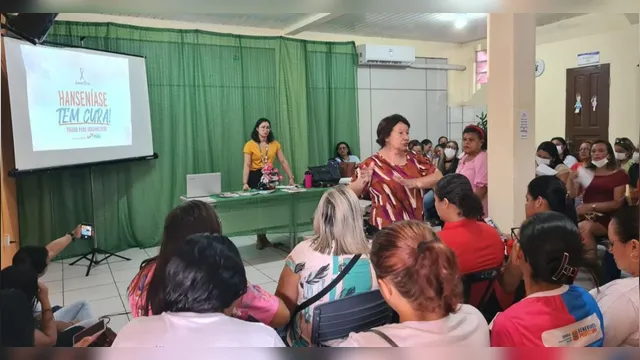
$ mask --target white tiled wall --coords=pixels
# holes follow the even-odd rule
[[[476,124],[481,120],[478,118],[483,112],[487,112],[487,106],[458,106],[454,107],[449,107],[448,126],[448,139],[457,141],[461,148],[462,131],[467,125]]]
[[[367,66],[358,68],[358,90],[360,141],[360,158],[365,159],[380,148],[375,142],[377,126],[380,120],[389,115],[398,113],[406,117],[411,124],[411,138],[421,140],[428,138],[435,142],[439,136],[448,134],[447,120],[448,112],[448,104],[447,71],[388,67],[373,67]],[[422,58],[417,58],[415,64],[446,64],[448,59]]]

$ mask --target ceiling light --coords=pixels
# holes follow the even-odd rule
[[[454,25],[456,29],[461,29],[463,28],[467,25],[468,21],[466,18],[458,18],[454,23]]]

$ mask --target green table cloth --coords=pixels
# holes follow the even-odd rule
[[[221,220],[223,232],[227,236],[251,235],[259,233],[286,233],[290,234],[291,247],[295,246],[298,235],[301,232],[312,230],[312,219],[321,197],[329,189],[325,188],[311,188],[304,191],[291,193],[278,189],[269,194],[260,194],[249,196],[240,196],[233,198],[223,198],[218,195],[213,195],[209,197],[215,201],[211,203]]]

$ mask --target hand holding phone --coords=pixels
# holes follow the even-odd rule
[[[80,234],[80,238],[85,240],[89,240],[92,238],[93,234],[93,226],[90,224],[84,223],[79,226],[81,227]]]
[[[74,335],[73,340],[74,346],[82,341],[86,338],[92,338],[89,344],[93,342],[97,338],[98,334],[104,332],[106,329],[106,324],[103,319],[93,325],[88,327]],[[89,340],[85,340],[85,342]]]

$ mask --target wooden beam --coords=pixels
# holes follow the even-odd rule
[[[19,247],[19,231],[17,197],[16,184],[15,179],[8,176],[8,170],[15,168],[14,147],[11,118],[11,112],[9,99],[7,73],[4,40],[4,33],[0,40],[1,73],[0,80],[0,135],[1,139],[0,154],[0,197],[1,211],[0,215],[1,219],[0,237],[1,245],[1,260],[0,267],[3,268],[11,264],[13,256]],[[7,237],[14,243],[7,244]],[[0,20],[3,24],[5,20],[3,15]]]

